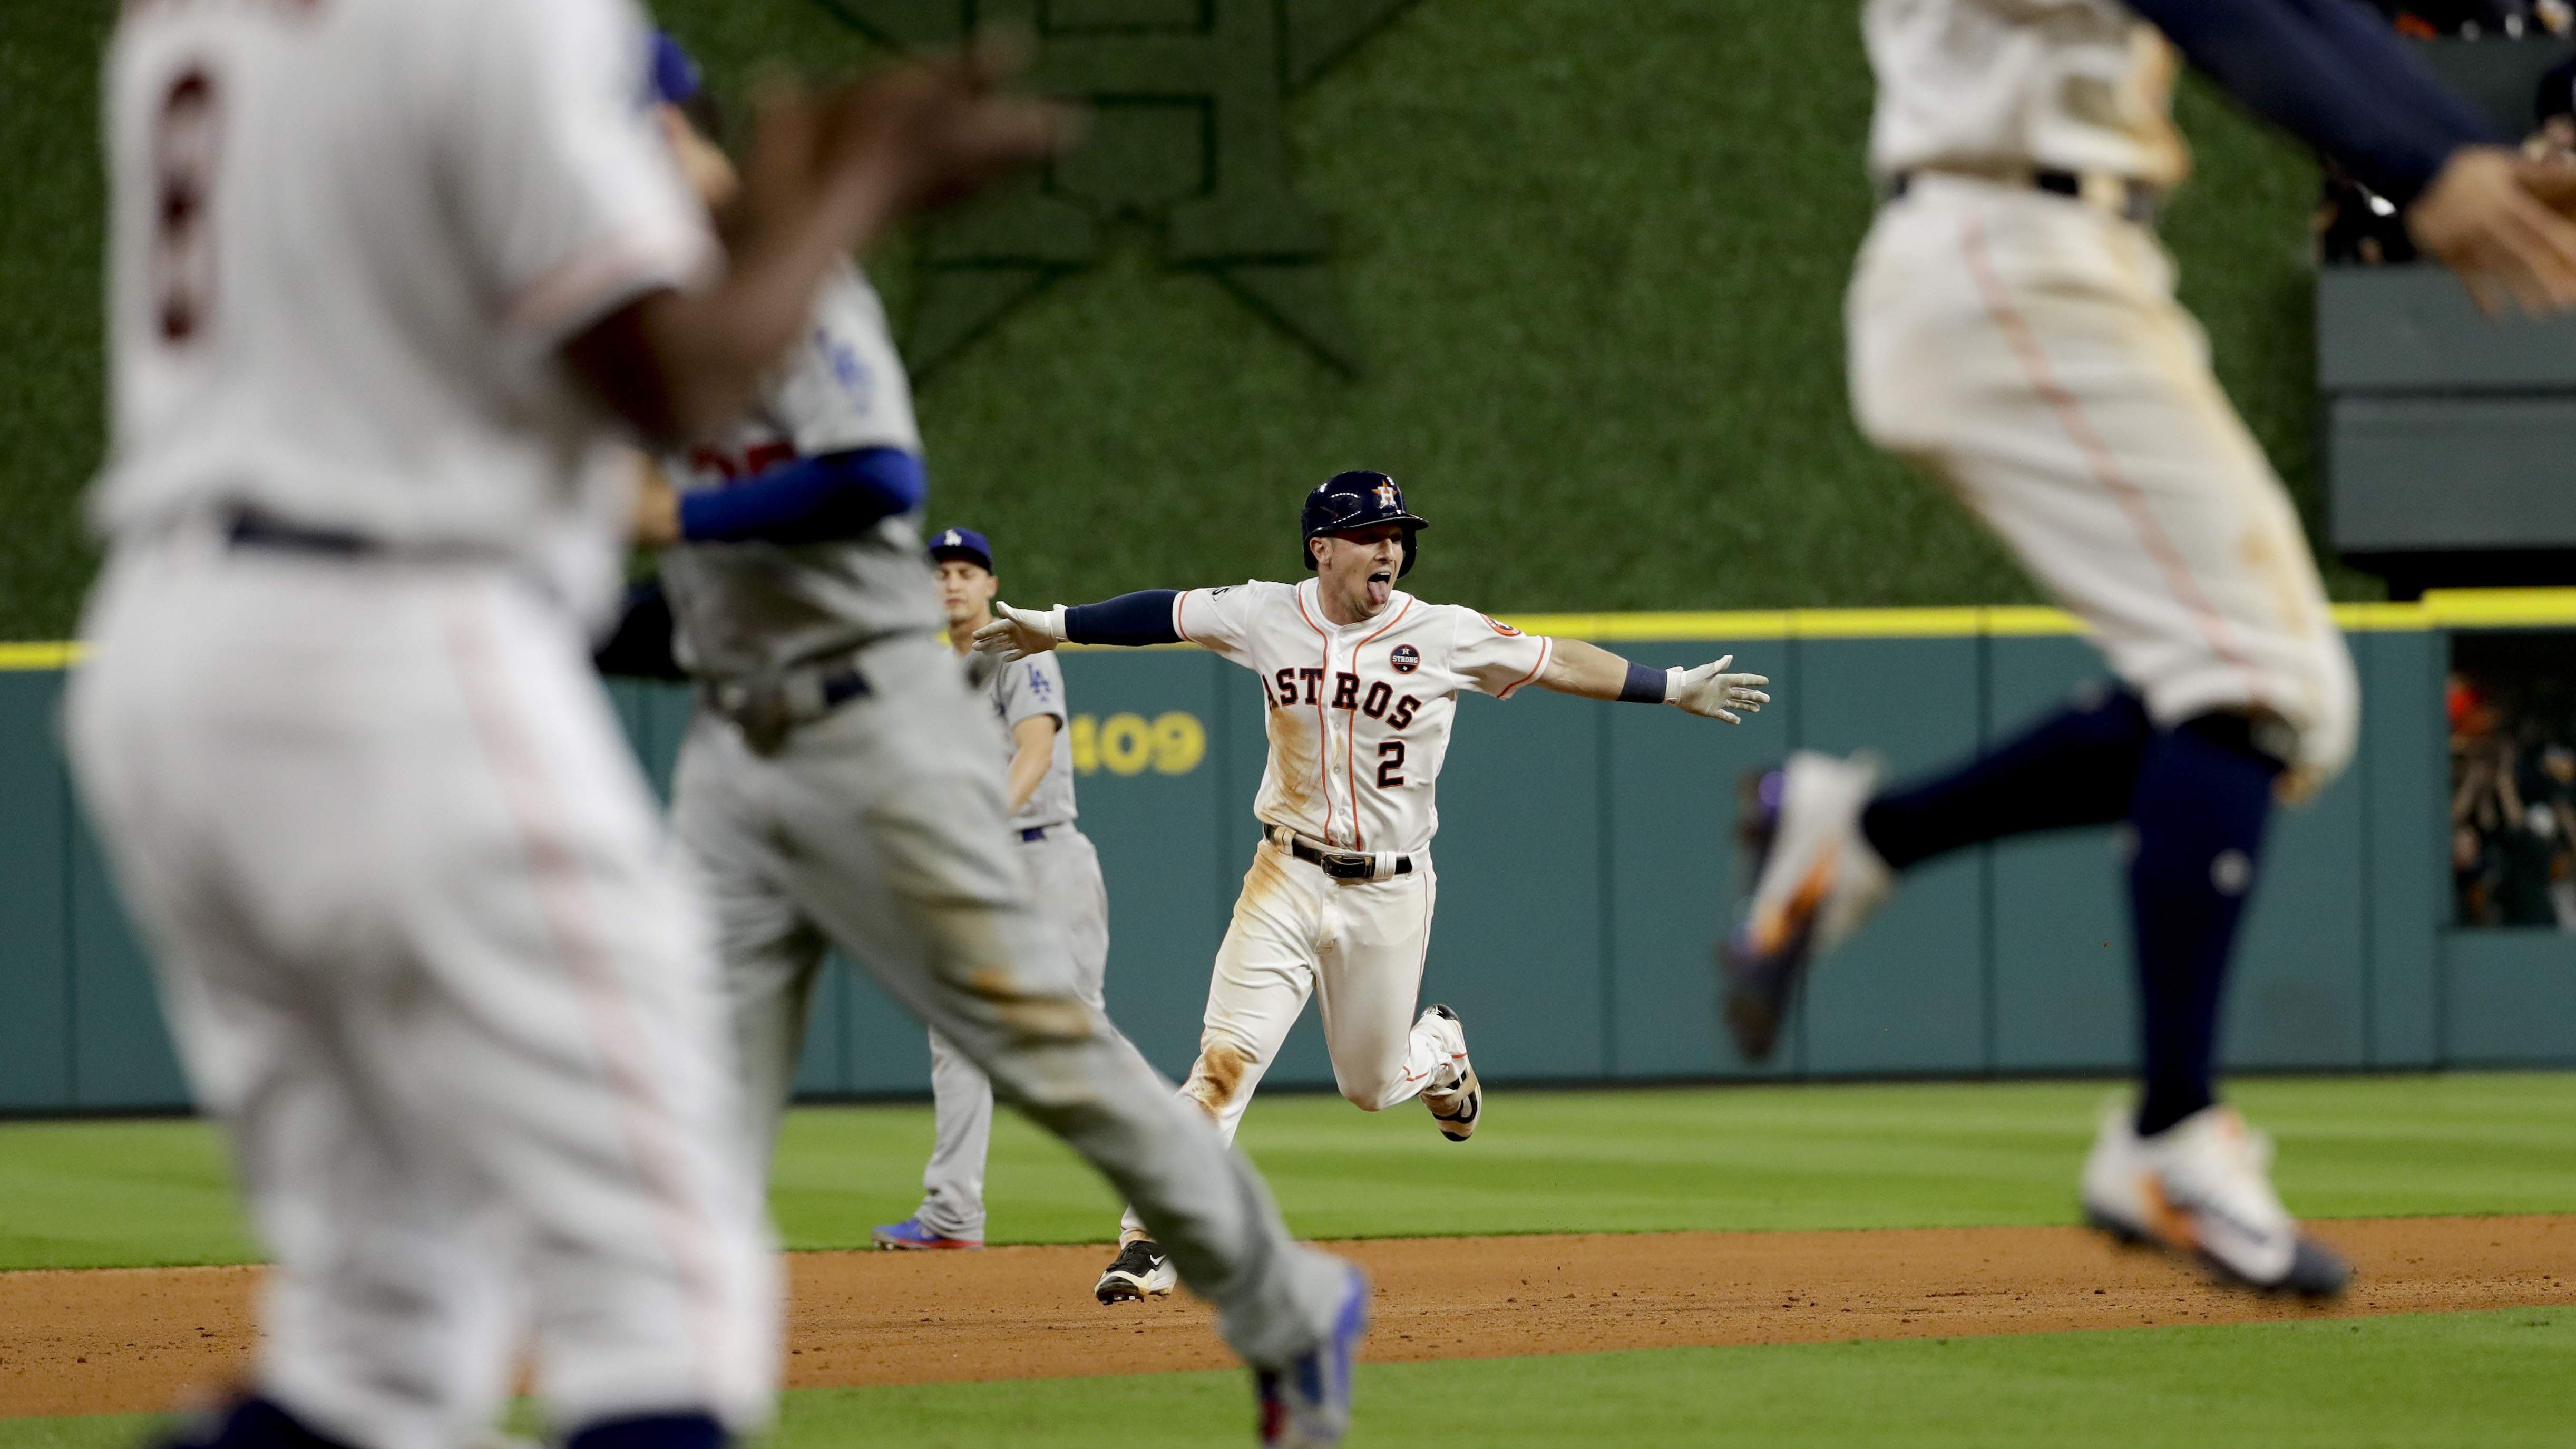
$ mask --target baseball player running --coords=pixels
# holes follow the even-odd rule
[[[1725,949],[1729,1019],[1748,1057],[1768,1055],[1805,964],[1852,934],[1906,868],[1960,847],[2023,832],[2123,822],[2143,1036],[2144,1090],[2135,1108],[2106,1114],[2081,1180],[2086,1214],[2110,1234],[2196,1256],[2245,1285],[2331,1295],[2349,1279],[2344,1262],[2298,1230],[2269,1183],[2267,1143],[2213,1097],[2212,1062],[2223,980],[2274,799],[2306,796],[2343,768],[2356,738],[2355,677],[2286,492],[2210,375],[2203,335],[2173,299],[2171,266],[2148,224],[2187,166],[2166,112],[2175,44],[2237,95],[2403,205],[2424,248],[2461,269],[2483,301],[2576,302],[2576,232],[2525,188],[2564,185],[2489,146],[2484,128],[2399,50],[2375,15],[2331,0],[1869,0],[1864,28],[1879,87],[1870,163],[1888,198],[1859,257],[1847,304],[1852,405],[1865,433],[1948,484],[2064,606],[2086,620],[2117,676],[2019,737],[1936,778],[1883,788],[1868,759],[1799,754],[1753,781],[1745,817],[1756,887]]]
[[[639,534],[668,548],[661,565],[681,663],[698,681],[700,701],[675,769],[674,831],[711,898],[755,1150],[766,1160],[789,1094],[812,991],[828,946],[837,945],[1040,1125],[1062,1137],[1142,1208],[1194,1290],[1215,1301],[1226,1339],[1258,1369],[1265,1443],[1337,1443],[1349,1413],[1349,1368],[1364,1316],[1365,1287],[1355,1267],[1290,1241],[1261,1180],[1196,1114],[1185,1109],[1097,1006],[1097,992],[1032,889],[1028,850],[1008,828],[1002,769],[984,703],[938,635],[943,614],[917,529],[925,485],[907,381],[875,293],[846,257],[831,267],[802,333],[739,415],[669,467],[677,486],[648,489]],[[718,214],[729,217],[727,169],[676,109],[662,114]]]
[[[1408,512],[1396,481],[1381,472],[1347,471],[1326,480],[1303,503],[1301,555],[1314,580],[1131,594],[1093,605],[1038,611],[995,605],[999,619],[977,632],[976,647],[1016,661],[1069,642],[1126,645],[1192,642],[1255,672],[1265,697],[1269,754],[1254,809],[1262,836],[1215,964],[1199,1053],[1182,1089],[1232,1139],[1254,1090],[1311,994],[1317,996],[1339,1091],[1372,1113],[1419,1096],[1447,1138],[1464,1142],[1479,1124],[1482,1095],[1457,1014],[1437,1004],[1415,1014],[1437,886],[1429,846],[1438,825],[1435,788],[1461,689],[1506,700],[1526,685],[1597,699],[1669,705],[1734,724],[1767,701],[1763,676],[1726,672],[1732,656],[1692,669],[1651,670],[1581,641],[1529,636],[1465,607],[1426,603],[1394,587],[1416,562],[1422,519]],[[1095,1289],[1103,1303],[1169,1293],[1173,1267],[1149,1220],[1131,1208],[1121,1227],[1121,1251]]]
[[[615,585],[633,476],[607,445],[620,426],[676,437],[732,412],[800,325],[829,263],[921,198],[1050,147],[1047,112],[985,98],[974,66],[919,66],[818,101],[778,101],[758,137],[755,196],[730,251],[720,250],[643,109],[647,32],[626,0],[322,0],[316,3],[126,6],[105,64],[115,447],[90,502],[110,558],[88,604],[67,721],[77,780],[160,971],[161,994],[199,1101],[220,1119],[271,1261],[251,1382],[179,1441],[238,1449],[454,1449],[492,1426],[525,1324],[556,1433],[573,1449],[710,1449],[766,1416],[777,1375],[777,1280],[725,1070],[714,965],[691,894],[669,868],[649,795],[587,663],[589,622]]]
[[[998,587],[991,545],[982,533],[953,527],[934,536],[929,549],[950,641],[986,697],[1005,744],[1005,803],[1016,856],[1028,872],[1037,906],[1062,933],[1072,957],[1077,991],[1094,1010],[1104,1010],[1103,984],[1108,943],[1106,895],[1096,851],[1077,826],[1066,697],[1060,663],[1050,652],[1005,664],[971,650],[972,635],[992,618],[990,606]],[[904,1222],[876,1227],[871,1238],[880,1247],[897,1250],[976,1248],[984,1241],[983,1184],[993,1107],[990,1081],[935,1029],[929,1035],[936,1131],[919,1210]]]

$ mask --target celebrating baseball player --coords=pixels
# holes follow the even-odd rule
[[[1255,672],[1265,698],[1269,754],[1255,806],[1262,837],[1215,964],[1199,1052],[1182,1090],[1232,1138],[1256,1086],[1311,994],[1316,996],[1339,1091],[1361,1109],[1374,1112],[1419,1096],[1447,1138],[1464,1142],[1478,1127],[1483,1100],[1458,1016],[1443,1005],[1415,1012],[1437,887],[1429,846],[1438,824],[1435,791],[1460,689],[1507,699],[1526,685],[1603,700],[1666,704],[1733,723],[1768,700],[1763,676],[1726,672],[1732,656],[1692,669],[1651,670],[1581,641],[1529,636],[1467,608],[1423,602],[1394,587],[1416,561],[1423,520],[1407,511],[1399,486],[1383,472],[1347,471],[1326,480],[1303,503],[1301,555],[1314,580],[1131,594],[1093,605],[1037,611],[996,604],[997,620],[976,633],[976,647],[1015,661],[1069,643],[1127,645],[1192,642]],[[1120,1253],[1095,1289],[1103,1303],[1169,1293],[1173,1268],[1149,1221],[1131,1208],[1122,1224]]]
[[[453,1449],[494,1425],[525,1324],[555,1432],[570,1449],[710,1449],[767,1417],[778,1372],[778,1283],[723,1052],[717,978],[693,895],[670,865],[649,792],[587,662],[589,628],[615,586],[632,492],[615,436],[683,437],[735,411],[803,321],[834,260],[918,202],[1050,149],[1056,123],[1044,108],[992,99],[976,63],[927,64],[766,112],[741,227],[721,249],[643,106],[649,35],[626,0],[324,0],[306,4],[141,4],[124,8],[106,63],[114,448],[91,501],[110,559],[89,602],[67,709],[77,779],[159,969],[162,998],[199,1102],[222,1121],[270,1260],[257,1362],[247,1388],[179,1440],[231,1449]]]
[[[998,587],[991,544],[976,530],[952,527],[933,537],[929,549],[950,641],[982,688],[1005,743],[1005,804],[1018,859],[1028,871],[1037,906],[1062,932],[1072,957],[1078,994],[1095,1010],[1103,1010],[1103,983],[1108,944],[1106,896],[1096,851],[1077,827],[1071,744],[1061,664],[1048,652],[1005,664],[970,649],[974,632],[992,619],[990,606]],[[969,1059],[933,1029],[930,1034],[936,1133],[920,1207],[910,1219],[873,1229],[872,1240],[883,1249],[909,1250],[981,1247],[984,1236],[983,1182],[994,1105],[990,1081]]]
[[[2210,374],[2203,334],[2174,301],[2172,267],[2149,227],[2187,157],[2167,114],[2175,45],[2241,98],[2401,205],[2425,250],[2450,262],[2489,306],[2510,297],[2536,309],[2576,302],[2576,231],[2538,199],[2568,175],[2524,167],[2401,51],[2374,14],[2331,0],[1869,0],[1864,28],[1879,87],[1870,162],[1886,198],[1848,291],[1848,352],[1854,412],[1871,439],[1933,473],[2002,538],[2048,591],[2089,625],[2118,679],[1957,770],[1895,789],[1881,786],[1868,759],[1799,754],[1753,781],[1745,817],[1756,887],[1724,951],[1731,1023],[1748,1057],[1768,1055],[1805,964],[1851,935],[1906,868],[1961,847],[2024,832],[2123,822],[2144,1050],[2142,1098],[2105,1116],[2081,1180],[2084,1210],[2105,1231],[2200,1258],[2242,1284],[2332,1295],[2349,1279],[2344,1262],[2298,1230],[2269,1183],[2267,1144],[2213,1096],[2212,1065],[2224,978],[2274,800],[2310,794],[2346,764],[2358,725],[2354,674],[2287,494]]]
[[[675,767],[673,827],[711,898],[755,1148],[767,1160],[790,1090],[812,990],[828,946],[837,945],[1014,1103],[1106,1174],[1164,1235],[1191,1288],[1215,1301],[1225,1336],[1258,1369],[1265,1443],[1336,1443],[1348,1418],[1350,1373],[1367,1291],[1355,1267],[1290,1241],[1262,1182],[1197,1114],[1184,1109],[1100,1009],[1097,958],[1082,966],[1031,884],[1033,865],[1073,871],[1096,866],[1076,835],[1048,850],[1013,833],[987,708],[939,635],[943,612],[917,529],[925,485],[908,383],[875,292],[846,257],[831,267],[802,334],[737,418],[667,465],[676,484],[647,489],[638,535],[668,547],[661,566],[680,663],[697,679],[701,701]],[[674,106],[661,116],[713,209],[725,216],[732,180],[721,156]]]

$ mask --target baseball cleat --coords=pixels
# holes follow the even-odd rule
[[[916,1215],[896,1224],[880,1225],[872,1229],[871,1238],[873,1245],[880,1249],[898,1251],[943,1250],[966,1250],[981,1249],[984,1245],[981,1240],[954,1238],[943,1235],[923,1225]]]
[[[2350,1266],[2332,1250],[2301,1232],[2279,1200],[2268,1177],[2273,1147],[2267,1136],[2248,1127],[2232,1108],[2214,1104],[2151,1138],[2137,1137],[2129,1108],[2116,1101],[2107,1106],[2082,1176],[2081,1201],[2088,1223],[2124,1244],[2156,1247],[2196,1259],[2224,1280],[2252,1288],[2319,1298],[2337,1296],[2351,1280]]]
[[[1462,1023],[1451,1008],[1436,1003],[1425,1010],[1416,1025],[1433,1027],[1445,1040],[1450,1058],[1445,1066],[1434,1071],[1433,1084],[1425,1087],[1420,1096],[1444,1136],[1450,1140],[1463,1142],[1474,1134],[1481,1114],[1481,1087],[1466,1050]],[[1445,1075],[1450,1085],[1440,1086]]]
[[[1116,1258],[1097,1283],[1094,1296],[1104,1305],[1125,1301],[1140,1301],[1149,1296],[1168,1297],[1177,1285],[1177,1272],[1164,1251],[1154,1240],[1141,1238],[1123,1244]]]
[[[1369,1285],[1357,1267],[1347,1267],[1344,1295],[1332,1328],[1323,1341],[1282,1370],[1257,1370],[1255,1375],[1260,1415],[1260,1444],[1278,1449],[1321,1449],[1341,1443],[1351,1418],[1353,1360],[1366,1326]]]
[[[1859,819],[1876,786],[1877,762],[1865,754],[1842,760],[1813,752],[1797,752],[1779,767],[1744,777],[1737,834],[1754,886],[1742,918],[1718,950],[1725,987],[1724,1012],[1741,1054],[1756,1063],[1770,1057],[1808,964],[1849,937],[1889,895],[1893,873],[1859,831]]]

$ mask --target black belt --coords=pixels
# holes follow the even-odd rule
[[[2019,177],[1987,176],[1974,172],[1941,173],[1936,169],[1934,174],[1954,174],[2006,184],[2020,183],[2045,192],[2073,199],[2083,199],[2083,177],[2077,173],[2054,169],[2036,169]],[[2161,205],[2162,192],[2132,180],[2118,179],[2117,184],[2122,188],[2121,203],[2115,210],[2122,218],[2141,225],[2153,225]],[[1919,172],[1900,172],[1887,185],[1885,199],[1892,202],[1905,196]]]
[[[250,511],[235,512],[224,530],[229,546],[347,558],[367,557],[383,552],[383,545],[371,538],[351,531],[304,527]]]
[[[701,695],[711,707],[736,723],[753,752],[766,756],[777,752],[796,728],[819,720],[844,704],[873,692],[867,678],[852,665],[846,663],[811,665],[765,679],[712,681],[701,684]]]
[[[1319,847],[1283,827],[1264,827],[1263,838],[1272,844],[1288,850],[1297,860],[1315,865],[1332,879],[1365,881],[1378,878],[1380,857],[1376,854]],[[1395,855],[1384,873],[1389,876],[1409,874],[1415,867],[1410,855]]]
[[[1052,827],[1046,826],[1024,828],[1018,832],[1018,837],[1021,842],[1028,843],[1040,841],[1045,838]]]

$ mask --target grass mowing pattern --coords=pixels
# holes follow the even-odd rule
[[[1417,1107],[1367,1115],[1330,1096],[1262,1097],[1248,1113],[1240,1140],[1271,1181],[1293,1228],[1309,1237],[2057,1223],[2073,1221],[2074,1177],[2107,1083],[2009,1083],[1738,1087],[1557,1093],[1494,1091],[1491,1123],[1464,1147],[1441,1140]],[[2576,1118],[2576,1073],[2265,1079],[2235,1083],[2231,1096],[2283,1143],[2276,1178],[2293,1209],[2313,1217],[2576,1210],[2576,1157],[2565,1151],[2565,1123]],[[0,1128],[0,1268],[237,1261],[249,1255],[208,1128],[185,1122],[19,1124]],[[926,1106],[810,1108],[790,1114],[771,1198],[789,1246],[802,1249],[863,1247],[869,1227],[910,1213],[933,1129]],[[1117,1203],[1104,1184],[1065,1150],[1007,1113],[996,1123],[988,1191],[995,1242],[1100,1242],[1112,1235]]]
[[[1128,222],[1102,270],[1059,283],[927,381],[920,396],[935,487],[933,524],[976,523],[1004,550],[1009,598],[1040,603],[1292,571],[1292,517],[1302,490],[1342,466],[1386,466],[1437,523],[1414,581],[1426,595],[1516,611],[2011,602],[2033,597],[2019,571],[1944,498],[1865,446],[1848,422],[1841,370],[1840,293],[1874,203],[1860,165],[1870,95],[1853,0],[1632,0],[1610,7],[1523,0],[1419,0],[1290,105],[1294,184],[1336,220],[1339,282],[1372,362],[1357,382],[1337,376],[1203,276],[1155,265],[1158,238]],[[14,5],[0,35],[0,151],[14,160],[0,224],[0,639],[62,636],[89,570],[73,509],[103,447],[95,77],[108,0]],[[2305,232],[2314,168],[2193,83],[2180,104],[2202,171],[2163,227],[2182,264],[2184,299],[2209,321],[2219,374],[2301,499],[2312,527],[2313,386]],[[764,57],[819,71],[851,63],[867,46],[811,0],[656,0],[653,9],[701,54],[720,93],[738,101]],[[899,313],[907,274],[900,240],[873,260]],[[2336,574],[2339,595],[2375,596],[2373,580]]]
[[[2576,1310],[2530,1309],[2468,1314],[1958,1339],[1674,1350],[1363,1367],[1351,1449],[1425,1442],[1516,1449],[1582,1444],[1760,1445],[1767,1449],[2012,1449],[2112,1443],[2127,1449],[2374,1449],[2463,1444],[2495,1449],[2564,1445],[2576,1414]],[[1206,1373],[790,1392],[767,1449],[950,1449],[1045,1444],[1064,1449],[1159,1449],[1244,1442],[1251,1409],[1244,1374]],[[107,1449],[133,1444],[149,1418],[0,1420],[0,1449]]]

